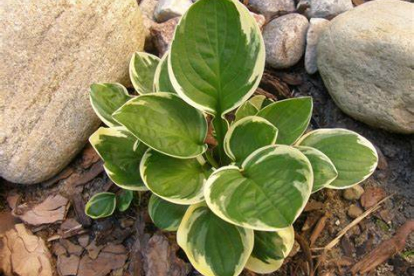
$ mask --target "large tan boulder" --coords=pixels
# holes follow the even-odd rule
[[[342,14],[333,19],[328,27],[323,32],[318,42],[317,51],[317,65],[327,89],[338,106],[347,114],[374,127],[382,128],[389,131],[403,133],[414,133],[414,3],[394,0],[378,0],[366,3]]]
[[[89,103],[88,92],[90,84],[94,82],[126,82],[128,78],[128,62],[133,52],[143,48],[145,36],[141,14],[135,0],[82,0],[78,1],[64,0],[57,1],[43,0],[29,1],[1,0],[0,8],[0,176],[12,182],[29,184],[40,182],[53,176],[66,166],[86,142],[88,137],[100,123]]]

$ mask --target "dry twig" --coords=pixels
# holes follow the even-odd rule
[[[388,259],[404,249],[406,242],[407,237],[414,231],[414,220],[409,220],[399,228],[394,237],[383,242],[379,246],[369,253],[357,263],[352,267],[351,271],[354,276],[357,272],[358,273],[364,274],[373,270]]]

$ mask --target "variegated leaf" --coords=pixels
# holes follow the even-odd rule
[[[254,231],[255,241],[253,251],[246,265],[246,268],[256,273],[265,274],[271,273],[279,269],[283,263],[284,259],[288,256],[293,247],[295,239],[294,238],[294,230],[292,226],[273,232]]]
[[[326,155],[320,151],[314,148],[302,146],[296,148],[298,148],[309,160],[312,166],[313,171],[314,175],[314,182],[312,190],[313,193],[322,189],[327,186],[331,183],[338,177],[338,173],[334,165],[330,159]]]
[[[177,231],[183,217],[189,206],[185,205],[180,205],[176,204],[166,201],[159,197],[153,194],[150,199],[148,207],[148,212],[152,220],[157,227],[166,231]]]
[[[256,230],[267,231],[275,231],[290,226],[300,214],[309,199],[313,183],[313,174],[310,162],[300,151],[292,147],[280,145],[262,148],[254,152],[245,160],[240,168],[233,166],[223,167],[212,174],[207,181],[205,192],[206,202],[212,211],[225,220],[240,226]]]
[[[303,97],[301,98],[294,98],[275,102],[267,106],[258,112],[257,115],[266,119],[274,125],[279,131],[277,144],[281,144],[292,145],[306,130],[310,121],[312,113],[312,98],[308,97]]]
[[[236,110],[235,115],[235,122],[236,122],[241,119],[248,116],[252,116],[256,115],[261,108],[264,101],[265,101],[266,97],[261,95],[257,95],[245,102]]]
[[[155,72],[154,81],[155,90],[158,92],[167,92],[176,93],[174,88],[171,82],[168,72],[168,59],[169,51],[167,51],[162,58],[159,63]]]
[[[224,149],[226,153],[231,159],[237,163],[244,161],[246,157],[259,148],[270,145],[275,144],[278,132],[277,128],[265,119],[255,116],[249,116],[238,121],[231,126],[226,135],[224,141]]]
[[[116,195],[113,193],[107,192],[103,192],[101,193],[95,194],[87,203],[85,207],[85,213],[90,217],[94,219],[102,218],[110,216],[113,214],[116,208]]]
[[[215,116],[221,116],[239,106],[253,94],[259,83],[264,70],[265,60],[265,51],[264,44],[259,27],[245,6],[235,0],[200,0],[193,4],[177,25],[174,37],[171,46],[168,69],[172,84],[179,95],[191,105]]]
[[[154,85],[154,75],[160,59],[154,55],[143,52],[137,52],[132,55],[129,67],[129,72],[131,81],[136,91],[140,94],[146,94],[150,93],[155,92]]]
[[[130,206],[132,202],[134,196],[134,192],[130,190],[122,189],[117,195],[116,197],[117,201],[117,209],[122,212],[126,211]]]
[[[120,84],[116,83],[96,83],[91,85],[90,100],[92,107],[97,115],[106,125],[111,127],[116,126],[120,125],[112,118],[112,114],[125,103],[132,98],[128,93],[126,88]]]
[[[128,102],[113,114],[113,117],[141,141],[148,146],[164,154],[178,158],[193,158],[200,155],[206,151],[207,146],[204,142],[207,134],[207,121],[203,114],[186,103],[175,94],[160,92],[145,95],[141,95]]]
[[[202,157],[190,159],[179,159],[164,155],[153,150],[149,149],[142,159],[140,167],[141,176],[145,184],[153,193],[166,200],[174,203],[187,205],[197,203],[203,201],[204,196],[203,193],[207,173],[204,168],[205,163]]]
[[[100,127],[89,139],[91,144],[103,160],[105,161],[104,166],[105,171],[113,182],[120,187],[125,189],[132,190],[143,191],[147,190],[142,181],[139,172],[139,163],[146,149],[145,145],[138,142],[134,136],[122,127],[106,128]]]
[[[352,131],[344,129],[317,129],[319,130],[312,131],[303,136],[297,143],[296,145],[312,147],[317,149],[326,155],[333,163],[338,173],[338,177],[334,181],[327,185],[328,188],[339,189],[344,189],[360,183],[369,177],[376,169],[378,162],[378,156],[375,148],[370,141],[358,134]]]
[[[199,204],[190,206],[185,215],[179,227],[177,234],[177,241],[179,245],[185,252],[192,265],[202,274],[208,276],[236,276],[240,274],[244,267],[252,251],[254,242],[253,231],[225,222],[214,214],[209,209],[203,202]]]

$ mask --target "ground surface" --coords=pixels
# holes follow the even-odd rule
[[[299,243],[295,244],[294,252],[281,269],[272,275],[350,275],[353,265],[370,252],[380,247],[381,243],[391,238],[406,221],[414,217],[414,137],[394,134],[371,128],[350,118],[340,111],[327,93],[319,76],[309,76],[303,70],[303,63],[285,72],[267,70],[258,92],[280,99],[308,95],[314,98],[314,112],[311,124],[311,128],[327,128],[340,127],[354,130],[366,137],[374,143],[380,153],[380,164],[375,174],[361,185],[365,190],[363,204],[358,200],[350,201],[343,198],[343,191],[324,190],[314,195],[306,210],[295,224]],[[84,204],[94,193],[107,190],[116,191],[117,189],[103,172],[101,161],[88,145],[74,162],[53,180],[35,186],[20,186],[3,181],[0,185],[0,212],[7,213],[14,209],[14,215],[32,224],[27,226],[35,235],[44,239],[52,255],[52,265],[63,275],[200,275],[192,269],[187,260],[176,244],[174,233],[159,232],[150,221],[146,208],[148,197],[145,193],[133,203],[133,208],[124,213],[116,213],[113,217],[96,221],[91,220],[83,214]],[[371,275],[414,275],[414,238],[412,234],[407,239],[404,249],[399,253],[393,255],[383,264],[375,268]],[[338,235],[339,231],[353,221],[346,213],[352,203],[362,209],[367,209],[385,197],[391,195],[378,209],[346,233],[339,243],[322,258],[320,248],[324,247]],[[36,208],[35,207],[49,197],[53,200]],[[6,225],[5,220],[0,216],[0,224]],[[256,275],[247,271],[243,275]],[[65,198],[55,198],[59,194]],[[405,240],[399,236],[399,242]],[[376,259],[381,256],[373,255]]]

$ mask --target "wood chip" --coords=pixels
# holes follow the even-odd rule
[[[75,255],[71,255],[68,257],[64,255],[59,255],[61,256],[58,256],[57,264],[57,268],[59,275],[64,276],[77,275],[79,267],[80,261],[80,257]]]
[[[82,153],[82,159],[80,165],[83,169],[85,169],[89,168],[94,164],[100,160],[100,158],[96,151],[94,149],[89,143],[84,149]]]
[[[268,72],[265,71],[262,78],[261,82],[260,87],[266,91],[270,92],[275,95],[278,99],[282,99],[291,98],[292,94],[290,90],[288,85],[277,77]]]
[[[127,251],[123,245],[115,245],[109,244],[101,251],[96,259],[91,259],[88,255],[84,255],[81,259],[77,276],[88,276],[92,275],[97,276],[104,276],[108,274],[113,270],[119,269],[123,267],[128,256]]]
[[[78,237],[78,241],[81,246],[85,248],[89,245],[89,242],[90,238],[88,234],[84,234],[86,235],[82,235]]]
[[[18,194],[14,191],[13,191],[9,193],[7,197],[7,202],[9,206],[12,210],[16,208],[18,204],[20,204],[21,199],[21,195]]]
[[[313,246],[323,230],[325,229],[326,223],[329,217],[331,217],[331,215],[328,211],[324,216],[320,218],[313,231],[310,238],[310,247],[312,247]]]
[[[414,230],[414,220],[408,220],[404,225],[400,227],[396,233],[392,238],[385,241],[378,245],[374,250],[369,253],[362,259],[352,267],[351,271],[353,275],[359,273],[364,274],[374,270],[377,266],[381,264],[396,254],[404,249],[406,242],[407,238]]]
[[[69,254],[78,256],[82,256],[81,255],[84,249],[79,245],[77,245],[73,243],[67,239],[62,239],[60,242]]]
[[[103,247],[102,245],[96,245],[96,240],[92,241],[90,245],[86,248],[88,252],[89,257],[92,259],[96,259],[98,256]]]
[[[130,257],[130,264],[128,270],[131,275],[137,276],[144,275],[144,261],[143,252],[147,245],[150,238],[149,234],[144,232],[145,226],[145,221],[144,217],[145,215],[143,211],[138,214],[135,225],[136,235],[136,239],[132,247]]]
[[[81,225],[87,227],[91,225],[93,223],[92,222],[91,218],[86,215],[85,210],[85,206],[86,204],[84,200],[80,194],[79,196],[75,196],[72,201],[77,220],[79,221]]]
[[[321,210],[324,209],[325,206],[324,203],[312,200],[307,203],[305,207],[304,212],[309,212],[317,210]]]
[[[187,268],[185,263],[180,259],[176,255],[176,251],[170,245],[168,240],[165,236],[160,233],[157,233],[150,239],[146,248],[144,255],[144,265],[145,275],[148,276],[171,275],[172,276],[184,276],[188,274]]]
[[[361,204],[366,210],[370,208],[386,197],[386,193],[385,192],[382,188],[378,187],[370,187],[368,188],[367,188],[361,197]]]
[[[19,222],[9,211],[4,211],[0,212],[0,236],[1,238],[4,234],[4,233],[13,228],[15,224]]]
[[[73,174],[75,170],[71,167],[68,167],[55,176],[48,180],[47,180],[41,184],[44,187],[49,187],[61,180],[65,179],[72,175]]]
[[[52,276],[53,272],[51,262],[52,257],[44,241],[40,238],[34,235],[28,230],[26,229],[24,224],[16,224],[13,229],[11,229],[4,234],[0,241],[0,270],[7,276],[17,275],[24,276]]]
[[[26,223],[35,226],[54,223],[62,221],[65,218],[68,207],[69,200],[64,197],[58,194],[56,195],[52,195],[48,197],[41,203],[33,206],[30,206],[27,204],[20,205],[13,210],[13,215],[19,218]]]

